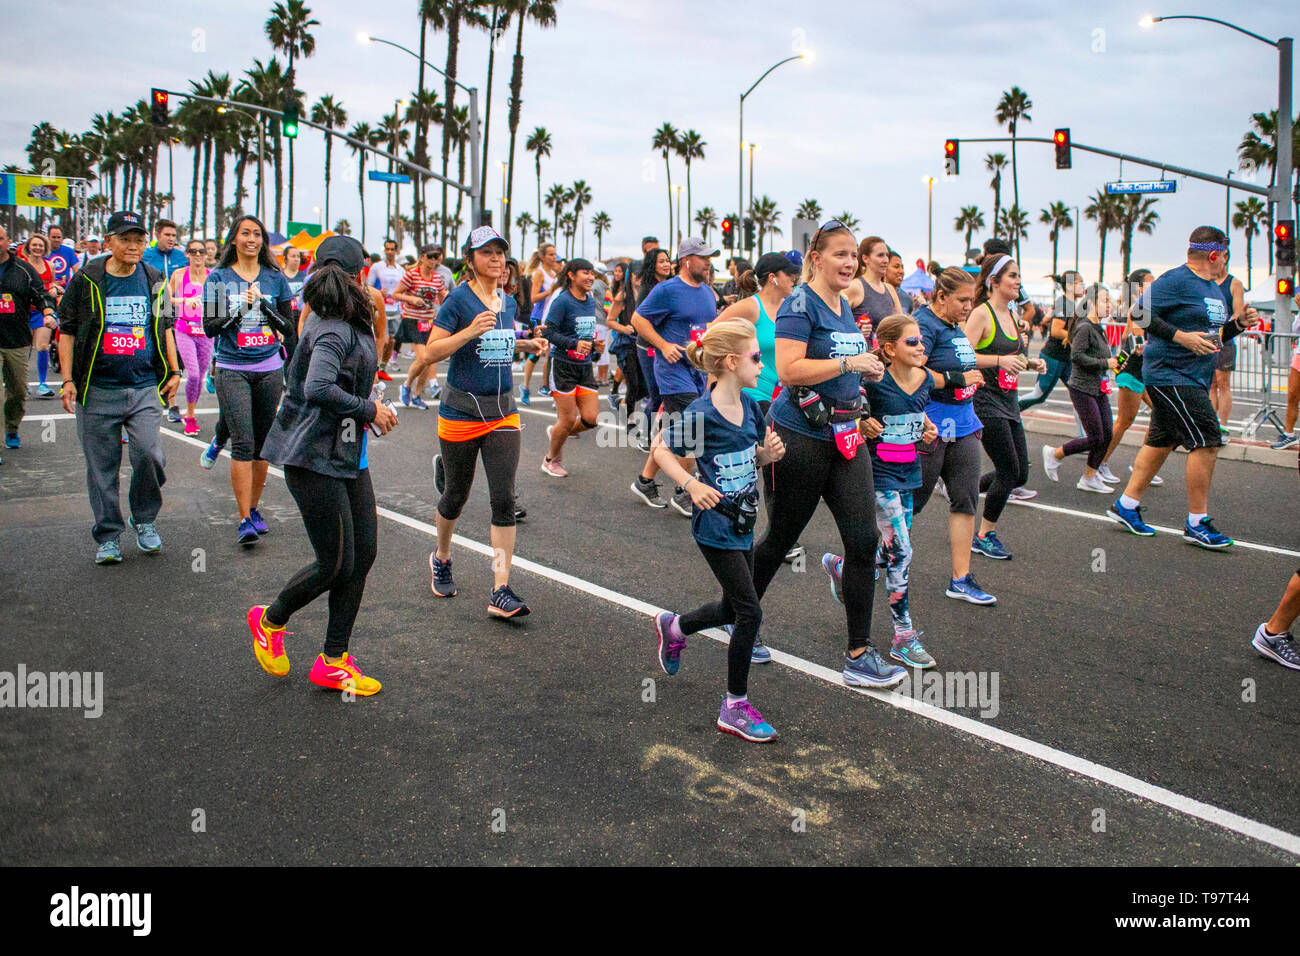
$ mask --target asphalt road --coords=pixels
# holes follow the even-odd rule
[[[808,569],[782,571],[765,600],[764,638],[780,659],[753,672],[750,695],[782,736],[765,748],[719,734],[713,725],[725,677],[725,646],[705,637],[692,640],[676,678],[658,670],[649,608],[687,609],[717,596],[684,517],[647,508],[627,490],[644,457],[609,430],[568,443],[564,481],[540,473],[549,405],[538,402],[525,420],[519,491],[529,516],[520,529],[515,586],[534,614],[511,624],[486,617],[491,559],[467,543],[454,550],[458,597],[444,602],[430,595],[426,559],[432,546],[434,413],[403,409],[400,429],[369,447],[380,508],[380,544],[352,650],[385,691],[351,703],[306,682],[327,618],[323,600],[290,622],[291,676],[276,681],[256,666],[243,617],[251,603],[266,603],[311,554],[283,480],[271,477],[262,509],[274,532],[251,550],[237,548],[227,460],[204,472],[197,458],[216,418],[202,414],[203,442],[188,440],[169,424],[162,555],[146,558],[124,535],[124,565],[95,567],[82,460],[72,421],[26,422],[0,468],[0,587],[8,597],[0,670],[103,672],[104,714],[95,720],[71,710],[0,708],[0,862],[11,864],[582,863],[1291,865],[1300,860],[1300,733],[1293,718],[1298,676],[1256,656],[1248,642],[1300,562],[1295,472],[1228,460],[1217,469],[1212,509],[1221,529],[1244,543],[1226,553],[1204,553],[1170,534],[1142,540],[1098,519],[1110,499],[1074,489],[1080,462],[1066,463],[1058,486],[1033,469],[1037,502],[1009,508],[998,528],[1015,561],[973,560],[977,576],[999,605],[980,609],[942,596],[948,575],[945,514],[938,499],[916,524],[911,607],[942,672],[998,675],[996,715],[977,706],[918,712],[837,685],[845,628],[817,559],[838,537],[823,508],[805,533]],[[1144,504],[1152,524],[1181,527],[1185,509],[1180,456]],[[482,474],[457,530],[471,542],[487,543],[489,507]],[[884,646],[889,618],[879,595],[874,636]],[[33,399],[28,417],[58,410]],[[1227,827],[1203,819],[1226,810]]]

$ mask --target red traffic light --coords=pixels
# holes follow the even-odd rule
[[[1276,239],[1282,241],[1286,241],[1292,238],[1293,224],[1289,221],[1281,221],[1276,224],[1274,230]]]
[[[956,152],[957,144],[955,140],[945,140],[944,150],[946,155],[951,156]]]
[[[1289,277],[1283,277],[1277,279],[1277,294],[1284,296],[1291,296],[1295,294],[1295,287],[1294,280]]]
[[[724,219],[721,223],[721,229],[725,232],[729,232],[732,228],[732,223],[730,219]]]
[[[1057,129],[1054,135],[1055,144],[1062,145],[1068,140],[1068,135],[1066,131],[1062,129]]]
[[[169,98],[168,90],[153,88],[151,92],[151,101],[150,105],[151,121],[153,125],[161,127],[169,126],[168,112]]]

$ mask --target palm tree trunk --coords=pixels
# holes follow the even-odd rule
[[[325,223],[327,227],[330,222],[329,204],[330,194],[332,147],[332,137],[327,134],[326,139],[325,180]],[[417,208],[418,206],[418,192],[417,194]]]
[[[686,160],[687,187],[688,199],[688,207],[686,221],[688,229],[692,221],[691,173],[691,164],[689,156]]]
[[[1105,249],[1106,247],[1106,231],[1102,231],[1100,238],[1100,246],[1099,265],[1098,282],[1103,284],[1104,280]]]
[[[545,217],[542,205],[541,175],[540,170],[540,152],[536,159],[537,185],[538,209],[538,217],[539,223]],[[538,237],[540,244],[540,231]]]
[[[366,152],[359,150],[358,181],[359,199],[361,211],[362,245],[366,246],[366,211],[364,199],[364,191],[365,171],[364,167]]]
[[[1053,249],[1053,258],[1052,275],[1054,276],[1058,275],[1057,267],[1058,263],[1059,230],[1054,232],[1052,237]]]
[[[448,29],[448,47],[447,54],[444,110],[446,119],[443,124],[442,149],[442,174],[445,180],[448,173],[450,156],[452,121],[454,105],[456,70],[459,38],[460,12],[459,4],[455,4],[452,9]],[[447,232],[447,208],[448,188],[447,183],[443,181],[441,206],[443,219],[442,228],[442,244],[446,247],[448,241]]]
[[[211,137],[205,137],[203,145],[204,156],[203,162],[202,222],[204,235],[215,234],[209,232],[208,226],[209,222],[209,195],[211,176],[213,141]]]
[[[190,217],[191,233],[202,234],[198,224],[196,215],[199,179],[200,159],[200,149],[196,146],[193,150],[193,166],[191,190]]]
[[[1247,286],[1249,292],[1253,287],[1252,278],[1253,260],[1252,253],[1253,235],[1247,231],[1246,237],[1247,243],[1247,265],[1248,269]]]
[[[995,201],[993,229],[993,234],[994,238],[998,238],[1000,231],[1000,173],[995,181]]]
[[[676,244],[674,240],[673,223],[673,210],[672,195],[671,172],[669,161],[668,150],[664,150],[664,156],[667,176],[668,190],[668,200],[669,222],[668,241],[671,247],[675,248]]]
[[[483,124],[483,135],[481,147],[481,180],[479,187],[481,200],[486,197],[487,175],[487,164],[486,159],[488,155],[491,125],[492,91],[494,72],[494,62],[499,12],[498,3],[492,2],[492,17],[489,36],[489,51],[486,93],[485,117]],[[526,17],[526,10],[520,12],[521,19]],[[504,237],[504,224],[501,231]],[[482,201],[480,206],[487,206]]]
[[[225,166],[226,160],[224,147],[219,143],[214,143],[215,154],[214,161],[214,180],[215,234],[220,235],[224,224],[223,220],[225,207],[224,201],[225,197]]]
[[[280,132],[276,129],[274,137],[273,157],[274,165],[275,211],[275,232],[282,232],[282,222],[281,213],[283,198],[283,152]]]
[[[424,76],[427,24],[427,19],[423,14],[423,5],[421,5],[419,55],[417,90],[417,102],[419,109],[417,116],[415,152],[417,163],[427,167],[426,144],[427,129],[423,119],[423,110],[425,89]],[[414,189],[415,233],[417,246],[422,245],[424,240],[423,189],[423,176],[416,174]]]
[[[512,70],[509,122],[510,134],[509,164],[507,172],[507,217],[513,210],[513,176],[515,169],[515,153],[516,139],[521,109],[522,68],[523,60],[521,52],[523,28],[527,15],[521,14],[519,18],[515,51]],[[502,235],[509,241],[509,221]],[[539,194],[540,192],[540,171],[539,173]]]

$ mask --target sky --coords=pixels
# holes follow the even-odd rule
[[[537,174],[522,141],[538,125],[550,131],[554,153],[542,162],[542,188],[585,178],[594,194],[590,212],[605,211],[614,223],[604,240],[603,255],[635,254],[645,233],[668,239],[669,192],[662,155],[649,148],[654,131],[665,121],[703,136],[706,156],[691,167],[691,207],[711,206],[721,217],[737,205],[738,97],[770,65],[794,52],[813,51],[811,62],[794,61],[773,72],[745,99],[745,140],[756,143],[753,193],[776,200],[787,246],[793,212],[803,199],[816,199],[828,215],[848,211],[861,221],[860,234],[880,234],[910,263],[928,253],[945,264],[961,261],[963,240],[952,224],[961,206],[976,204],[991,224],[993,195],[982,158],[1011,144],[962,144],[960,176],[943,176],[943,140],[1005,136],[992,115],[1002,92],[1018,84],[1034,103],[1020,134],[1050,138],[1056,126],[1070,127],[1073,140],[1220,175],[1237,168],[1236,149],[1253,113],[1277,108],[1277,53],[1255,40],[1206,22],[1178,21],[1139,28],[1145,13],[1217,15],[1270,38],[1300,33],[1300,7],[1291,0],[1260,0],[1232,5],[1176,0],[1168,9],[1147,1],[900,3],[805,1],[801,3],[659,0],[560,0],[557,28],[525,30],[523,100],[513,211],[536,214]],[[40,6],[22,5],[8,12],[0,51],[9,97],[0,119],[0,164],[25,165],[31,127],[44,120],[70,132],[85,130],[94,112],[119,111],[157,86],[183,90],[209,70],[238,74],[273,53],[263,31],[270,0],[229,0],[221,5],[175,0],[164,7],[70,2],[60,7],[58,44],[48,59],[27,55],[49,41],[49,16]],[[308,106],[327,92],[343,102],[350,124],[362,119],[373,124],[416,85],[416,60],[395,49],[356,41],[359,32],[418,47],[417,3],[363,4],[307,0],[315,18],[316,54],[297,65]],[[1051,273],[1052,247],[1038,213],[1054,200],[1082,208],[1104,182],[1121,178],[1119,162],[1074,151],[1073,170],[1056,171],[1051,145],[1026,143],[1017,148],[1021,205],[1032,215],[1021,266],[1027,281]],[[1224,225],[1225,189],[1178,176],[1177,194],[1159,198],[1156,233],[1136,238],[1133,265],[1162,270],[1181,263],[1187,234],[1200,223]],[[485,205],[500,212],[501,162],[509,151],[506,109],[514,29],[498,47]],[[322,135],[304,126],[296,148],[295,219],[308,219],[325,202]],[[335,150],[329,214],[361,232],[355,161],[347,148]],[[486,91],[488,39],[481,31],[461,34],[459,79]],[[1100,237],[1086,220],[1079,234],[1079,263],[1086,279],[1096,277]],[[187,219],[191,154],[178,146],[175,157],[177,218]],[[383,185],[367,182],[367,238],[372,246],[383,229]],[[1106,279],[1119,279],[1119,237],[1107,239]],[[446,35],[429,33],[426,57],[445,66]],[[1259,236],[1252,276],[1258,290],[1267,284],[1263,236]],[[1059,269],[1074,263],[1074,232],[1062,233]],[[1124,180],[1160,178],[1153,169],[1124,164]],[[1244,238],[1236,234],[1233,272],[1245,274]],[[925,178],[935,176],[931,239]],[[672,185],[685,185],[685,169],[672,158]],[[588,227],[584,251],[594,257],[597,242]],[[1012,202],[1011,176],[1004,176],[1003,205]]]

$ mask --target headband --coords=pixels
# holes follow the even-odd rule
[[[1204,251],[1228,251],[1230,246],[1226,243],[1210,242],[1190,242],[1188,248],[1190,249]]]
[[[999,258],[985,281],[986,288],[991,290],[993,282],[999,273],[1013,258],[1009,255],[1003,254]]]

